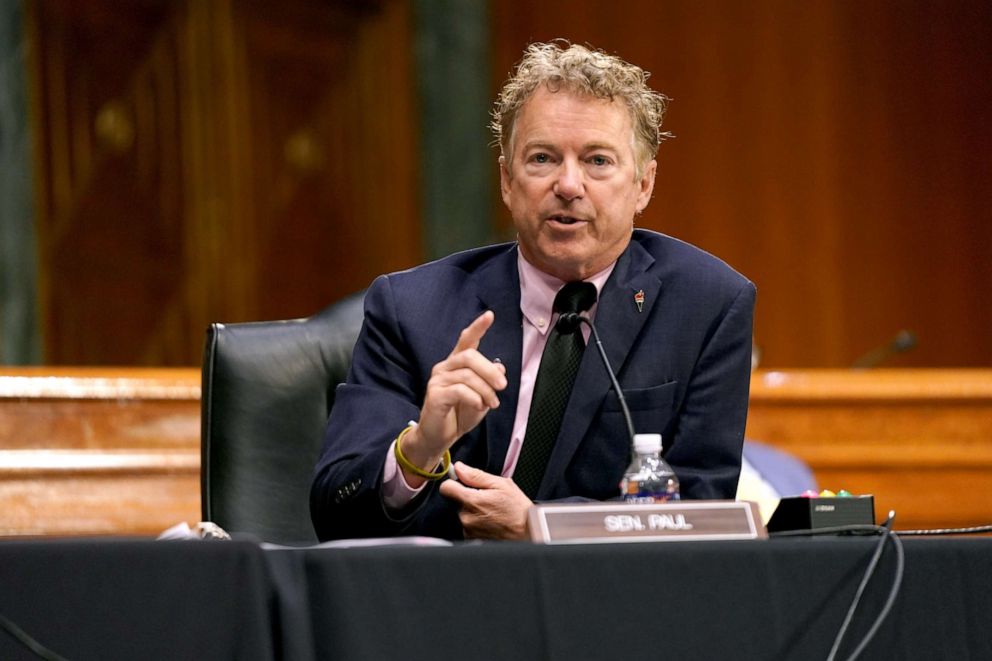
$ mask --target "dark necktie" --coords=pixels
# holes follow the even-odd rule
[[[574,319],[563,319],[560,315],[558,322],[549,334],[536,377],[524,441],[512,478],[529,498],[534,499],[544,475],[549,458],[558,435],[563,415],[569,398],[585,345],[579,322]],[[595,286],[585,282],[570,282],[557,293],[553,310],[561,315],[571,312],[580,313],[589,309],[597,298]]]

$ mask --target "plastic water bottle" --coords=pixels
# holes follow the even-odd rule
[[[660,434],[637,434],[634,438],[635,455],[621,482],[622,498],[629,503],[647,503],[676,501],[680,499],[678,479],[673,470],[661,456],[662,438]]]

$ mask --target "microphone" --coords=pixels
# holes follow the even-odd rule
[[[917,346],[917,336],[911,331],[905,329],[900,331],[886,344],[875,348],[866,353],[855,361],[852,366],[854,369],[863,369],[875,367],[894,355],[909,351]]]
[[[622,390],[606,354],[595,326],[587,317],[575,312],[568,312],[559,315],[560,332],[574,332],[581,323],[585,323],[590,329],[603,364],[615,391],[627,426],[630,439],[630,449],[631,459],[634,455],[634,439],[636,434],[629,409]]]

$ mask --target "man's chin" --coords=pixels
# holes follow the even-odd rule
[[[565,281],[584,280],[603,270],[619,257],[629,242],[629,235],[624,240],[618,241],[606,247],[590,237],[574,241],[543,241],[537,245],[541,250],[537,251],[536,260],[530,258],[530,253],[524,252],[525,258],[541,270]]]
[[[531,261],[537,268],[564,281],[582,280],[595,272],[588,272],[591,264],[590,255],[586,252],[559,250],[554,252],[545,252],[540,254],[536,262]]]

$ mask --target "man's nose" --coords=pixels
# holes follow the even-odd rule
[[[554,192],[557,196],[569,201],[581,197],[584,193],[583,173],[579,164],[573,161],[565,160],[559,168],[558,175],[554,185]]]

